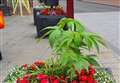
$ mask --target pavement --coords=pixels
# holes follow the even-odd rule
[[[87,2],[86,0],[74,0],[74,10],[76,19],[77,19],[83,22],[86,27],[87,28],[91,31],[96,32],[102,35],[107,41],[109,45],[112,49],[115,54],[120,55],[120,42],[119,44],[120,36],[120,25],[119,27],[120,21],[119,22],[120,16],[120,7],[111,6],[109,5],[99,4]],[[64,0],[60,0],[60,4],[64,7],[65,10],[66,8],[66,1]],[[111,34],[108,34],[109,33]],[[112,42],[113,41],[115,42]]]
[[[83,23],[89,31],[94,32],[99,34],[105,39],[109,46],[112,50],[114,54],[114,56],[118,57],[116,58],[120,57],[120,41],[119,43],[120,39],[120,28],[119,24],[120,24],[119,18],[120,16],[120,12],[98,12],[100,13],[96,12],[98,13],[77,13],[75,14],[75,18]],[[119,56],[116,56],[117,55]]]
[[[83,0],[84,1],[80,0],[74,0],[74,12],[77,13],[91,13],[102,12],[106,12],[119,11],[120,9],[120,7],[116,7],[107,5],[98,4],[87,2]],[[66,11],[66,1],[68,0],[60,0],[60,5],[62,5]]]
[[[12,66],[26,63],[30,64],[36,60],[40,59],[44,60],[51,56],[52,51],[49,46],[48,40],[46,39],[41,40],[39,43],[37,42],[36,37],[36,29],[34,25],[33,24],[33,16],[31,15],[29,16],[22,16],[24,17],[14,16],[6,17],[5,19],[6,23],[6,27],[5,29],[0,31],[0,46],[2,53],[3,59],[4,60],[0,61],[0,83],[2,83],[3,80]],[[112,8],[115,9],[113,8],[115,7],[110,8],[111,10],[110,11],[108,6],[104,8],[107,10],[108,7],[108,11],[103,11],[104,9],[100,12],[91,12],[85,10],[89,10],[83,8],[84,11],[87,11],[85,12],[79,12],[79,8],[76,9],[75,15],[75,19],[79,20],[82,23],[86,26],[86,29],[92,32],[98,33],[99,34],[105,38],[108,43],[109,47],[109,49],[101,48],[101,55],[98,57],[101,64],[103,64],[104,67],[107,67],[111,69],[115,78],[117,82],[118,83],[120,83],[120,61],[119,54],[120,44],[119,39],[120,41],[120,32],[119,21],[118,17],[120,17],[119,12],[120,14],[120,12],[116,10],[117,11],[112,10]],[[93,4],[92,6],[94,7]],[[97,8],[96,9],[97,11]]]
[[[120,7],[120,0],[81,0],[83,1],[87,1],[88,2],[101,4],[109,5],[113,6]]]

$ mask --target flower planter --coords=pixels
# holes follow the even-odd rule
[[[29,64],[25,64],[18,67],[19,66],[14,67],[17,68],[9,74],[12,74],[7,76],[9,77],[10,76],[12,77],[13,75],[13,79],[10,80],[13,80],[14,80],[14,83],[34,83],[32,82],[39,83],[100,83],[96,80],[100,78],[98,77],[103,77],[103,75],[106,79],[104,80],[108,80],[108,81],[104,83],[114,83],[109,81],[111,79],[111,78],[106,77],[110,75],[108,75],[103,71],[106,69],[102,68],[96,70],[92,65],[90,65],[88,70],[84,69],[80,70],[81,71],[76,70],[73,70],[69,73],[73,72],[74,78],[73,77],[71,81],[71,78],[68,76],[72,75],[66,73],[69,69],[73,68],[74,69],[74,66],[69,67],[66,65],[63,66],[59,64],[55,65],[56,64],[50,65],[48,64],[43,61],[39,60],[33,63],[28,65]],[[12,82],[6,81],[11,79],[10,78],[6,79],[5,78],[5,83],[10,83]],[[23,77],[19,77],[20,74],[21,76],[20,72],[25,72],[27,73],[22,73]],[[48,72],[49,72],[49,75],[47,75],[48,73],[44,72],[45,69]],[[37,72],[40,71],[44,71],[42,72],[44,73]],[[55,73],[55,72],[59,72],[60,73]],[[49,69],[46,68],[49,67]],[[56,74],[58,75],[53,75]],[[102,83],[104,82],[99,82]],[[60,67],[61,66],[63,67]],[[16,76],[17,75],[19,76]]]
[[[59,4],[59,0],[45,0],[45,4],[51,6],[57,6]]]
[[[34,25],[36,25],[36,18],[37,12],[41,11],[40,10],[39,8],[33,8],[33,15]]]
[[[46,31],[42,32],[44,31],[42,29],[46,30],[47,28],[48,32],[45,34],[48,35],[48,40],[52,49],[53,49],[54,53],[55,53],[53,57],[48,59],[49,60],[43,61],[39,60],[34,62],[34,63],[28,65],[26,64],[20,66],[16,66],[7,76],[4,81],[6,82],[4,83],[116,83],[114,79],[112,74],[110,74],[111,70],[108,68],[106,68],[106,70],[100,65],[96,57],[88,55],[85,54],[81,52],[81,48],[86,47],[85,49],[88,48],[87,51],[89,50],[89,51],[93,49],[93,45],[95,47],[97,52],[99,53],[99,49],[100,47],[97,43],[101,44],[104,46],[106,46],[101,37],[96,34],[86,31],[86,30],[83,25],[76,20],[69,18],[63,18],[64,16],[43,15],[42,15],[37,15],[36,20],[37,30],[38,36],[42,36]],[[64,27],[67,27],[67,29],[65,28],[64,30]],[[56,22],[60,21],[59,22],[59,23]],[[51,27],[46,27],[49,26]]]
[[[46,15],[38,15],[35,17],[36,21],[36,27],[37,33],[37,37],[41,37],[46,31],[40,31],[46,27],[50,26],[54,26],[58,23],[61,18],[66,17],[64,16],[60,16]]]

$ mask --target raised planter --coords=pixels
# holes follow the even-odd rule
[[[33,8],[33,15],[34,25],[36,25],[36,18],[37,12],[41,11],[40,10],[39,8]]]
[[[61,18],[66,17],[64,16],[59,16],[47,15],[49,16],[45,15],[37,15],[36,18],[36,27],[37,33],[37,37],[41,37],[46,31],[40,31],[46,27],[50,26],[54,26],[58,23]]]
[[[45,0],[45,4],[51,6],[57,6],[59,4],[59,0]]]

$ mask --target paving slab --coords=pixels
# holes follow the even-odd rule
[[[100,4],[92,3],[81,0],[74,0],[74,12],[77,13],[86,13],[99,12],[107,12],[116,11],[120,11],[120,8],[119,7],[115,7],[107,5]],[[60,4],[64,7],[65,10],[66,8],[66,0],[60,0]],[[93,0],[88,0],[91,1]],[[100,1],[102,0],[98,0]]]
[[[83,23],[84,27],[85,25],[88,31],[89,29],[89,31],[97,33],[101,35],[106,41],[110,47],[111,49],[112,47],[113,52],[116,53],[117,53],[118,56],[116,57],[119,58],[120,54],[120,41],[119,43],[120,39],[120,28],[119,24],[120,24],[119,18],[120,16],[120,12],[116,11],[118,12],[105,12],[89,13],[77,13],[75,14],[75,18]],[[113,54],[115,55],[117,55],[115,54]]]

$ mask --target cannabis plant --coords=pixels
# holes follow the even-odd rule
[[[98,53],[99,53],[99,49],[100,49],[99,45],[102,44],[100,45],[106,46],[106,45],[103,39],[98,35],[94,33],[88,32],[82,24],[77,21],[70,18],[63,18],[56,26],[44,28],[50,30],[43,36],[49,35],[49,40],[51,47],[55,50],[53,51],[59,52],[64,50],[65,49],[72,49],[70,50],[77,52],[75,51],[80,52],[80,50],[84,48],[85,49],[89,50],[89,51],[94,48],[96,48]]]
[[[49,35],[48,40],[49,38],[50,45],[53,49],[53,51],[57,53],[58,56],[59,54],[59,60],[61,63],[62,64],[66,64],[70,65],[74,64],[77,70],[86,69],[88,69],[90,64],[91,64],[95,67],[97,67],[101,68],[101,67],[97,60],[95,56],[86,55],[81,52],[82,49],[86,49],[86,50],[90,51],[95,48],[96,48],[97,53],[101,52],[100,51],[100,46],[104,46],[107,47],[105,41],[102,37],[95,33],[89,32],[85,29],[84,25],[79,22],[76,20],[69,18],[64,18],[60,20],[56,26],[55,26],[48,27],[42,30],[46,30],[47,29],[48,31],[43,37],[47,35]]]

